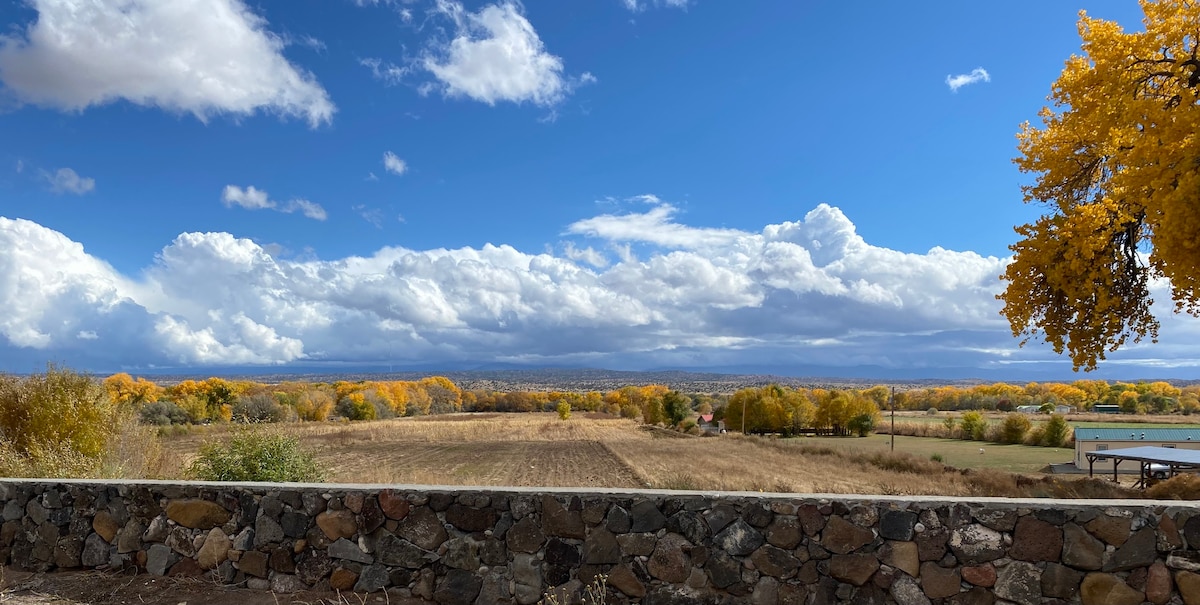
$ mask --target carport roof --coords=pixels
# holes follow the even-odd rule
[[[1138,447],[1086,452],[1089,458],[1117,458],[1147,462],[1155,462],[1172,465],[1200,466],[1200,450],[1196,450],[1173,448],[1167,448],[1155,446],[1142,446]]]

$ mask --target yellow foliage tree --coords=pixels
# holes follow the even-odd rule
[[[334,399],[329,393],[321,389],[315,388],[302,392],[298,397],[296,403],[296,409],[299,419],[307,421],[325,421],[333,411],[334,405]]]
[[[1142,0],[1144,31],[1125,32],[1119,24],[1080,15],[1081,55],[1071,56],[1051,92],[1052,107],[1041,110],[1042,127],[1024,124],[1018,136],[1020,155],[1015,161],[1022,171],[1036,175],[1036,182],[1023,188],[1025,201],[1045,204],[1049,211],[1035,222],[1015,228],[1022,239],[1010,247],[1015,254],[1003,277],[1009,283],[1000,298],[1014,334],[1027,340],[1039,334],[1058,352],[1067,351],[1076,369],[1094,370],[1098,361],[1130,340],[1156,339],[1160,324],[1151,312],[1150,279],[1166,278],[1177,311],[1200,316],[1200,136],[1200,4],[1194,0]]]
[[[103,380],[103,384],[111,402],[120,405],[137,405],[156,402],[164,390],[156,384],[141,377],[135,379],[127,373],[117,373]]]
[[[443,376],[432,376],[421,379],[419,383],[430,399],[430,408],[426,409],[427,413],[448,413],[461,411],[462,405],[462,390],[450,380]]]

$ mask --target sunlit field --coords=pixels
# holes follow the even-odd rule
[[[1075,487],[1051,489],[1046,482],[1061,483],[1061,478],[1037,482],[1005,472],[1035,473],[1047,464],[1070,459],[1070,452],[1048,448],[985,445],[986,454],[978,454],[979,443],[898,436],[896,456],[887,452],[888,436],[779,439],[731,434],[700,438],[642,426],[631,420],[580,414],[564,422],[553,414],[458,414],[357,423],[314,423],[265,425],[256,430],[288,432],[316,453],[331,482],[352,483],[680,489],[684,490],[867,494],[994,495],[1084,495]],[[180,476],[204,439],[221,439],[237,427],[218,426],[166,438],[167,450],[173,452],[172,471]],[[929,459],[939,453],[947,466]]]

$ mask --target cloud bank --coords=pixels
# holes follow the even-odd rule
[[[5,92],[27,103],[74,111],[122,100],[143,106],[193,114],[202,121],[219,114],[248,115],[261,111],[303,119],[313,127],[331,122],[335,108],[326,91],[312,76],[283,57],[284,40],[267,30],[267,21],[252,12],[241,0],[172,0],[166,3],[129,0],[29,0],[38,18],[16,35],[0,36],[0,76]]]
[[[0,364],[27,370],[47,359],[78,360],[106,370],[120,367],[350,363],[434,364],[467,361],[535,364],[562,363],[623,368],[779,365],[876,366],[883,368],[1008,367],[1055,358],[1045,347],[1017,348],[994,298],[1006,259],[935,248],[921,255],[896,251],[866,243],[840,209],[821,204],[799,220],[768,225],[756,232],[688,226],[678,220],[675,206],[655,200],[651,207],[583,219],[565,227],[564,240],[546,252],[530,253],[505,245],[423,251],[390,246],[367,256],[325,260],[289,260],[230,233],[184,233],[168,244],[138,276],[123,275],[62,234],[27,220],[0,218],[0,338]],[[1180,321],[1164,319],[1164,342],[1155,349],[1132,347],[1116,362],[1163,368],[1173,356],[1184,358],[1198,328]],[[238,190],[246,204],[262,204],[254,189]]]

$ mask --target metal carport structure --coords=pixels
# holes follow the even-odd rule
[[[1200,451],[1184,449],[1153,446],[1141,446],[1131,448],[1097,451],[1085,453],[1088,463],[1089,476],[1094,476],[1094,463],[1100,460],[1112,458],[1113,462],[1113,481],[1118,481],[1117,466],[1124,460],[1138,461],[1140,470],[1139,480],[1134,487],[1144,487],[1151,464],[1160,464],[1169,467],[1169,476],[1173,477],[1180,472],[1200,469]]]

